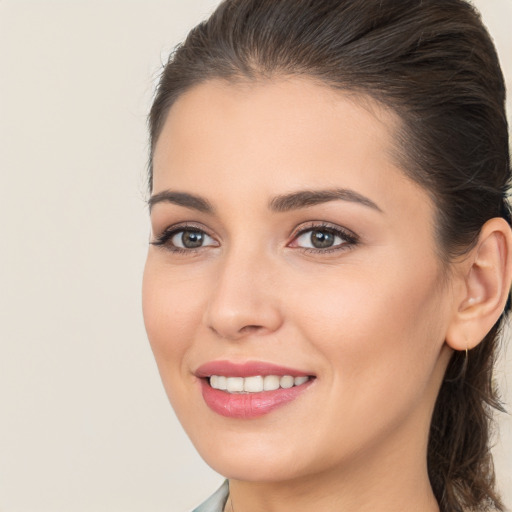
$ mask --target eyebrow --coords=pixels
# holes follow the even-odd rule
[[[279,212],[285,212],[298,209],[306,208],[328,202],[339,200],[357,203],[375,210],[379,212],[382,212],[378,205],[368,198],[350,189],[337,188],[335,189],[321,190],[315,191],[309,190],[299,191],[288,194],[276,196],[269,203],[269,207],[272,211]],[[189,193],[166,190],[153,195],[148,201],[150,211],[155,204],[162,203],[169,203],[210,214],[214,213],[214,208],[208,200],[199,196]]]
[[[199,196],[187,193],[167,190],[158,193],[150,197],[148,204],[150,211],[155,204],[162,203],[170,203],[199,211],[205,213],[213,213],[215,208],[205,199]]]
[[[378,205],[368,198],[350,189],[339,188],[335,189],[312,191],[300,191],[284,195],[280,195],[272,199],[269,204],[270,209],[277,212],[286,212],[292,210],[310,207],[319,204],[339,200],[357,203],[375,210],[382,213]]]

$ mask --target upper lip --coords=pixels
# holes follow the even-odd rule
[[[305,376],[312,376],[311,372],[304,371],[266,362],[258,361],[249,361],[242,363],[237,363],[225,360],[217,360],[208,362],[199,366],[194,373],[198,378],[206,378],[215,375],[235,377],[242,377],[274,375],[281,376],[288,375],[296,377]]]

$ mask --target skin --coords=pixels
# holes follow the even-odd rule
[[[154,195],[171,190],[202,197],[214,208],[212,213],[162,200],[151,205],[152,242],[171,226],[188,223],[208,234],[201,249],[176,253],[170,243],[149,246],[143,286],[143,304],[146,329],[166,391],[179,419],[204,460],[228,479],[236,512],[369,511],[437,511],[426,469],[427,438],[433,407],[451,351],[445,341],[452,330],[464,287],[457,271],[448,273],[439,258],[435,240],[435,209],[425,190],[406,177],[393,158],[393,136],[399,121],[393,113],[365,98],[356,98],[300,78],[247,83],[207,82],[184,93],[173,106],[154,151]],[[312,386],[295,401],[266,415],[249,420],[222,417],[207,408],[194,370],[211,360],[263,361],[295,368],[317,376]],[[376,207],[353,200],[339,199],[275,212],[268,205],[276,197],[304,190],[313,191],[345,188],[369,199]],[[299,231],[326,225],[356,234],[357,242],[337,237],[335,250],[308,250],[310,232]]]

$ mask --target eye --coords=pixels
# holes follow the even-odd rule
[[[357,236],[350,231],[339,228],[335,228],[331,226],[313,226],[309,228],[301,230],[291,243],[289,247],[296,247],[306,249],[315,252],[328,252],[347,248],[356,244],[358,240]]]
[[[205,233],[200,231],[190,230],[183,230],[175,233],[170,239],[173,246],[186,249],[194,249],[208,245],[213,245],[214,240]]]
[[[203,230],[193,227],[176,227],[167,229],[152,242],[152,245],[160,246],[164,246],[170,250],[176,252],[185,252],[197,250],[209,246],[218,246],[218,243],[209,235]]]

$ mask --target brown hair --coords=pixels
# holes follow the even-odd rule
[[[367,94],[397,112],[403,121],[397,137],[398,155],[403,171],[430,193],[437,207],[437,235],[440,252],[446,264],[473,246],[484,223],[492,217],[505,217],[510,224],[510,210],[506,200],[510,171],[504,82],[494,46],[476,10],[464,0],[225,0],[210,18],[193,29],[185,41],[170,57],[163,70],[149,118],[150,142],[149,184],[152,189],[152,155],[170,107],[183,92],[208,79],[251,80],[280,75],[308,76],[333,88]],[[468,354],[455,353],[450,362],[436,404],[431,424],[428,452],[428,467],[431,484],[442,511],[457,512],[465,510],[504,510],[495,488],[493,464],[489,446],[492,408],[502,410],[493,385],[493,371],[500,327],[505,313],[482,342]]]

